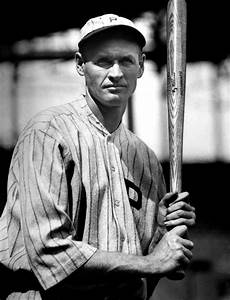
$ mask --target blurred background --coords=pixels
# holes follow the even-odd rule
[[[144,75],[138,82],[138,86],[125,114],[124,121],[129,128],[140,136],[156,153],[162,164],[167,184],[169,184],[168,139],[166,91],[166,34],[165,19],[167,0],[156,0],[151,2],[143,0],[139,3],[119,2],[109,3],[97,2],[91,8],[89,3],[79,3],[71,1],[49,3],[37,2],[5,2],[1,4],[0,33],[0,155],[1,159],[0,178],[0,212],[2,211],[6,198],[6,190],[8,170],[13,149],[19,134],[30,118],[39,111],[47,107],[71,101],[83,91],[83,80],[76,74],[74,56],[79,38],[79,29],[88,18],[105,13],[117,13],[133,20],[146,37],[147,43],[145,50],[147,58]],[[153,298],[157,300],[230,300],[230,239],[229,194],[228,189],[230,169],[230,61],[228,1],[213,2],[205,1],[187,1],[187,67],[183,162],[183,190],[189,190],[191,201],[196,208],[197,226],[189,233],[195,244],[193,260],[187,272],[187,276],[181,281],[162,280],[158,286]]]

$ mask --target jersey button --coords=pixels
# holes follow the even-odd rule
[[[116,170],[114,166],[111,167],[112,172],[116,172],[114,171]]]
[[[120,206],[120,201],[119,200],[115,200],[114,202],[115,206],[118,206],[116,207]]]

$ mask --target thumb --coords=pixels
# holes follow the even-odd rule
[[[181,237],[182,237],[186,234],[188,230],[186,225],[179,225],[170,230],[170,232],[171,232]]]
[[[178,192],[168,192],[170,193],[166,193],[164,197],[161,199],[160,203],[164,205],[166,207],[168,207],[170,203],[174,202],[177,198],[178,196]]]

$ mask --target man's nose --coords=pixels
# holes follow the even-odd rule
[[[109,71],[109,77],[116,79],[120,79],[123,75],[123,73],[118,63],[114,63],[113,66],[112,65]]]

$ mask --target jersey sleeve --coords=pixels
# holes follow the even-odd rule
[[[30,133],[25,136],[20,146],[21,151],[19,161],[20,178],[19,181],[19,190],[21,201],[22,227],[25,247],[29,263],[33,271],[44,289],[54,286],[75,271],[86,262],[95,253],[96,249],[88,244],[77,239],[77,229],[74,225],[74,210],[76,210],[81,200],[81,177],[79,171],[79,166],[71,160],[67,147],[61,139],[54,138],[41,130],[33,129]]]

